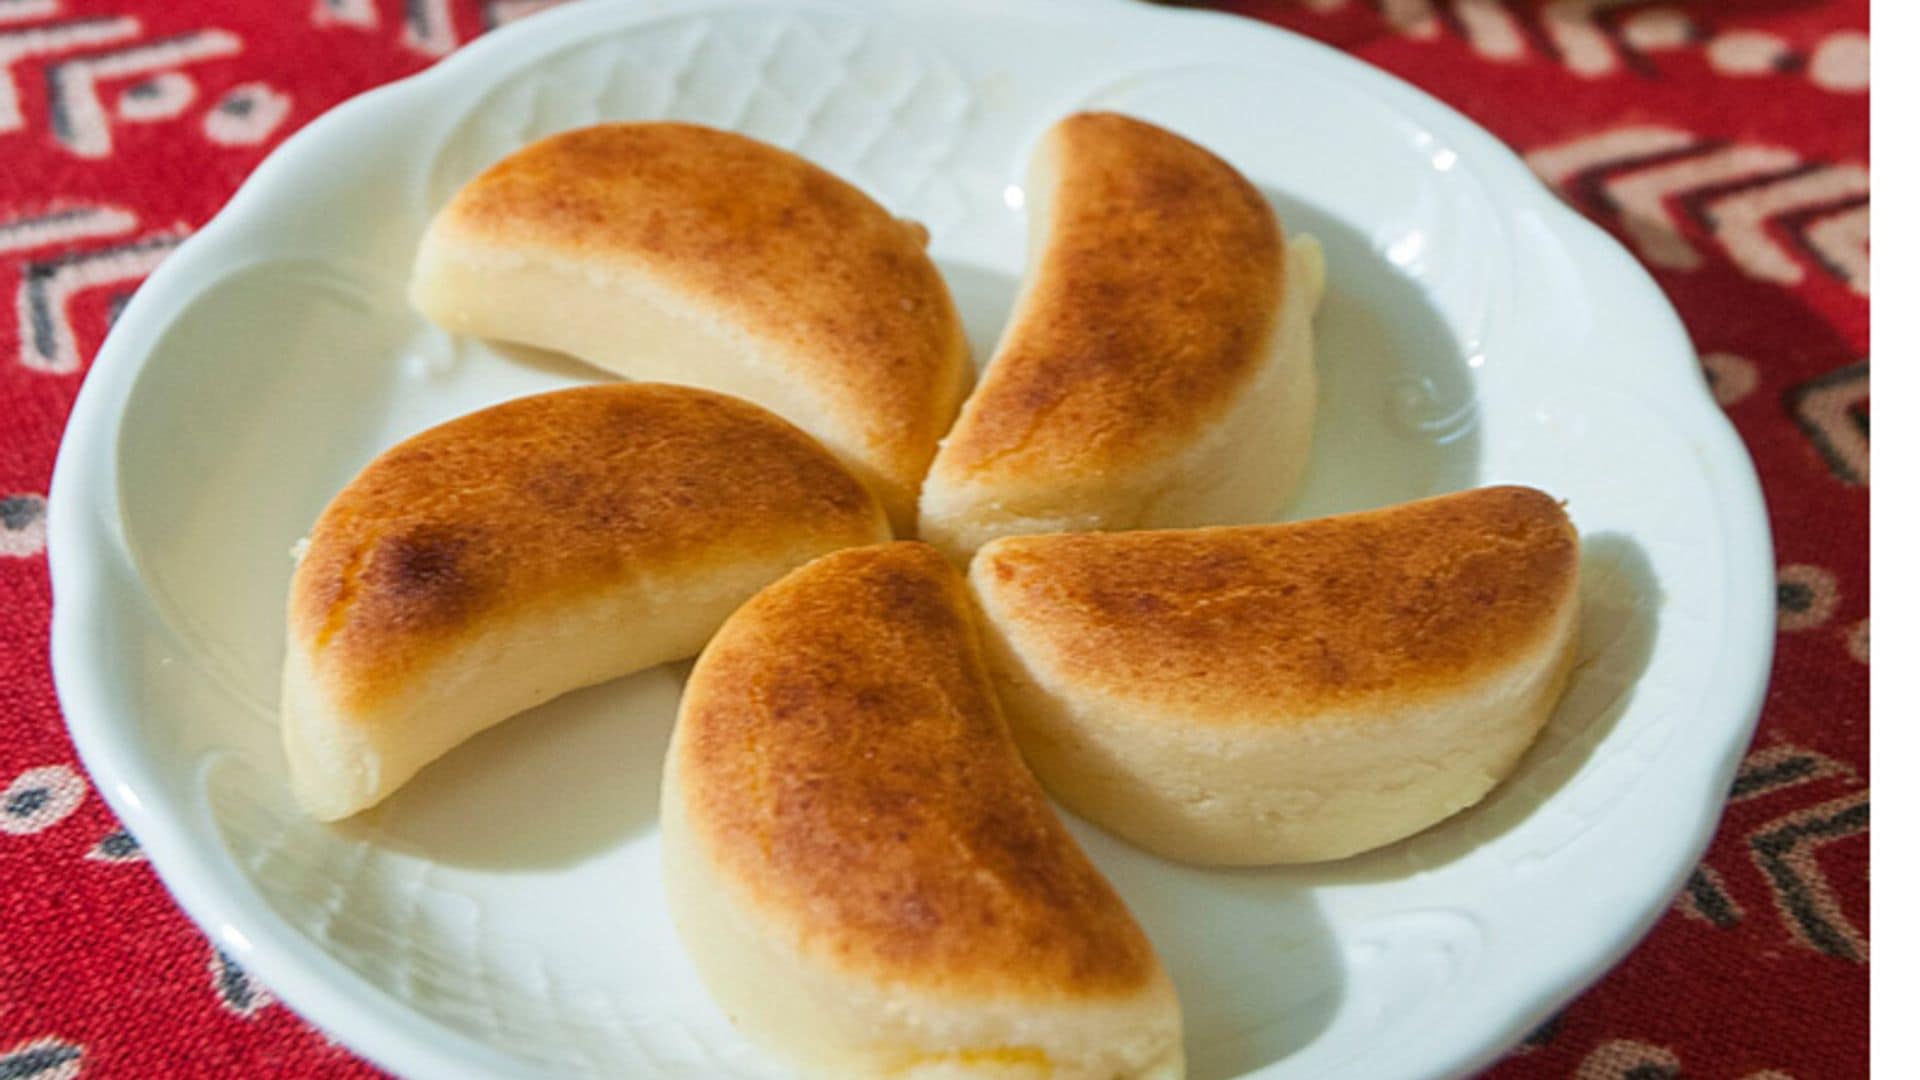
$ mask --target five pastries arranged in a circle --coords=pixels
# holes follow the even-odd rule
[[[1154,854],[1192,864],[1255,866],[1342,858],[1403,839],[1477,802],[1511,772],[1559,702],[1574,655],[1580,540],[1557,500],[1526,487],[1491,487],[1331,518],[1274,524],[1308,466],[1317,397],[1311,326],[1326,271],[1314,240],[1286,234],[1263,195],[1224,160],[1172,132],[1113,113],[1078,113],[1053,125],[1030,165],[1028,272],[1007,327],[976,387],[958,315],[921,229],[799,156],[735,134],[679,123],[606,123],[525,146],[469,182],[432,222],[414,267],[413,303],[447,331],[568,353],[631,380],[524,397],[439,425],[382,453],[331,501],[301,548],[289,600],[282,725],[294,797],[311,816],[336,821],[375,806],[429,762],[485,728],[568,691],[695,654],[664,769],[662,866],[677,927],[710,992],[746,1035],[800,1073],[822,1076],[1178,1077],[1184,1073],[1180,1005],[1146,935],[1058,818],[1046,796]]]

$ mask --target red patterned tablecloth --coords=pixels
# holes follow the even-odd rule
[[[1516,146],[1543,177],[1644,259],[1683,315],[1715,393],[1755,455],[1769,500],[1778,556],[1779,647],[1765,714],[1712,849],[1669,914],[1633,956],[1492,1071],[1495,1077],[1786,1079],[1865,1076],[1868,1026],[1868,235],[1867,0],[1303,0],[1219,5],[1317,36],[1429,89]],[[229,962],[180,914],[77,766],[50,683],[46,645],[50,595],[43,547],[45,495],[61,429],[90,360],[115,312],[145,273],[214,212],[272,145],[344,97],[420,68],[488,28],[547,5],[540,0],[0,0],[0,290],[13,300],[0,314],[0,1077],[141,1076],[348,1076],[372,1071],[276,1003],[270,991]]]

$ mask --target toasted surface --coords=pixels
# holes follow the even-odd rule
[[[643,572],[656,581],[697,576],[702,569],[758,560],[799,548],[818,552],[886,536],[877,502],[819,444],[791,425],[752,404],[705,391],[657,384],[610,384],[524,397],[450,421],[406,440],[371,462],[329,505],[316,524],[294,575],[289,608],[290,647],[312,653],[313,666],[347,721],[404,686],[428,665],[495,624],[533,610],[550,610]]]
[[[997,688],[1025,758],[1054,796],[1089,820],[1165,857],[1209,865],[1261,865],[1342,858],[1405,838],[1475,804],[1512,771],[1555,709],[1573,664],[1578,624],[1578,539],[1558,502],[1532,489],[1499,486],[1367,512],[1292,524],[1001,539],[985,547],[971,565]]]
[[[932,548],[913,542],[836,552],[807,565],[769,588],[734,615],[703,654],[686,688],[672,757],[685,817],[701,849],[740,902],[816,965],[946,997],[1043,1001],[1135,995],[1164,980],[1149,943],[1113,890],[1071,839],[1019,757],[992,695],[961,579]]]
[[[1490,487],[1377,510],[1297,523],[1172,531],[1006,538],[983,548],[971,573],[990,615],[1036,669],[1087,692],[1160,707],[1199,721],[1295,723],[1387,698],[1403,701],[1472,684],[1537,645],[1560,626],[1577,587],[1578,539],[1558,501],[1524,487]]]
[[[1010,328],[939,455],[935,470],[949,484],[1043,477],[1050,482],[1087,477],[1166,454],[1223,412],[1258,371],[1282,300],[1285,242],[1272,210],[1258,191],[1231,166],[1192,142],[1145,122],[1110,113],[1080,113],[1059,122],[1048,134],[1032,187],[1044,186],[1047,222]]]
[[[465,186],[437,217],[426,242],[414,294],[428,314],[456,329],[566,350],[578,344],[557,331],[518,336],[515,326],[499,325],[436,287],[437,267],[490,253],[512,255],[505,272],[531,262],[566,265],[588,284],[630,273],[646,280],[648,293],[684,322],[715,326],[707,334],[716,341],[749,341],[752,353],[806,383],[806,393],[835,416],[829,432],[810,417],[788,416],[837,448],[849,443],[858,464],[913,492],[972,375],[964,335],[946,286],[925,252],[926,230],[896,218],[853,186],[793,154],[740,135],[683,123],[613,123],[566,132],[534,143],[500,161]],[[646,357],[632,355],[653,332],[606,354],[581,358],[646,378]]]

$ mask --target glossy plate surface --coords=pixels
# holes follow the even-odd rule
[[[1313,469],[1289,516],[1304,517],[1492,482],[1527,482],[1566,498],[1587,542],[1582,658],[1564,705],[1516,777],[1479,808],[1412,840],[1342,864],[1264,872],[1205,872],[1169,865],[1074,823],[1161,948],[1186,1006],[1192,1075],[1387,1078],[1460,1074],[1488,1061],[1624,953],[1658,914],[1706,842],[1761,700],[1772,635],[1772,561],[1760,494],[1746,455],[1708,396],[1680,324],[1651,281],[1617,245],[1556,202],[1501,144],[1434,100],[1360,63],[1288,34],[1227,17],[1075,0],[784,6],[610,0],[567,5],[489,36],[423,75],[350,101],[286,142],[216,219],[167,261],[123,312],[86,383],[61,452],[51,502],[55,677],[75,740],[97,783],[189,913],[292,1006],[380,1064],[409,1075],[765,1075],[771,1070],[706,1000],[662,910],[655,833],[659,769],[684,664],[574,694],[491,731],[433,767],[372,816],[333,829],[302,820],[286,793],[275,722],[288,552],[335,490],[384,446],[437,422],[510,397],[599,377],[583,366],[449,339],[408,310],[403,288],[415,244],[435,208],[478,169],[533,137],[598,120],[673,117],[728,127],[801,151],[929,226],[977,351],[992,347],[1024,256],[1023,173],[1029,149],[1048,123],[1076,107],[1113,107],[1171,126],[1224,154],[1268,192],[1288,225],[1325,243],[1330,289],[1318,323],[1323,393]]]

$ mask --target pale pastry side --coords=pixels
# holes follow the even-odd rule
[[[1509,774],[1558,703],[1572,665],[1578,609],[1578,538],[1558,502],[1532,489],[1499,486],[1351,515],[1290,524],[1003,539],[984,548],[971,568],[998,688],[1026,758],[1054,796],[1078,813],[1156,853],[1196,864],[1252,865],[1337,859],[1402,839],[1476,803]]]
[[[735,613],[703,653],[688,681],[668,757],[662,804],[663,867],[672,915],[709,991],[748,1037],[806,1076],[1173,1078],[1183,1075],[1180,1012],[1171,984],[1140,928],[1055,815],[1019,756],[994,700],[963,580],[933,548],[914,542],[828,554],[783,578]]]
[[[681,383],[725,392],[762,404],[820,439],[878,494],[899,531],[911,530],[920,482],[972,379],[968,347],[948,289],[926,253],[926,229],[896,218],[853,186],[794,154],[737,134],[688,123],[606,123],[554,135],[512,153],[471,181],[438,213],[421,243],[410,288],[414,305],[447,331],[559,351],[629,378]]]
[[[888,539],[886,518],[872,495],[814,439],[756,405],[703,390],[658,384],[610,384],[521,398],[450,421],[404,441],[376,458],[328,504],[303,547],[291,585],[282,706],[283,737],[296,798],[307,812],[326,821],[351,815],[382,800],[429,762],[482,729],[573,689],[693,654],[740,603],[793,567],[830,550]]]
[[[1288,238],[1263,195],[1225,161],[1168,131],[1115,113],[1082,113],[1063,120],[1050,131],[1031,167],[1029,265],[1020,295],[994,357],[934,460],[921,499],[921,535],[960,562],[995,536],[1253,522],[1271,519],[1302,480],[1310,451],[1317,393],[1311,327],[1326,275],[1320,245],[1309,237]]]

